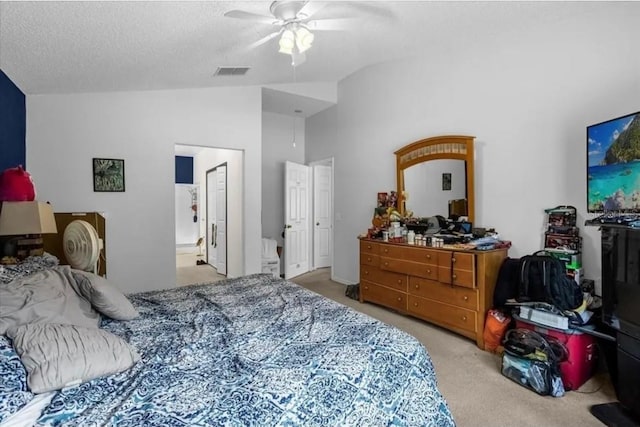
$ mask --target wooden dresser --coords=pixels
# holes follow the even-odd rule
[[[499,249],[487,251],[472,251],[427,247],[365,239],[360,239],[360,302],[372,302],[433,323],[475,340],[478,347],[484,349],[483,331],[486,313],[492,304],[493,293],[499,269],[503,261],[507,256],[507,249]]]

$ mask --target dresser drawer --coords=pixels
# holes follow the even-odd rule
[[[437,266],[409,261],[401,259],[387,258],[381,255],[380,260],[380,268],[384,270],[397,272],[415,276],[426,278],[433,280],[438,280],[438,270]]]
[[[360,243],[360,252],[362,253],[379,254],[380,248],[379,250],[380,245],[379,243],[371,242],[372,241],[361,240]]]
[[[401,311],[406,312],[407,295],[405,293],[364,280],[360,285],[360,291],[363,301],[368,301],[376,303]]]
[[[414,277],[409,277],[409,294],[427,298],[459,307],[477,311],[479,307],[478,291],[474,289],[465,288],[457,286],[446,285],[436,281]]]
[[[373,266],[365,265],[360,265],[360,281],[364,280],[399,290],[406,293],[407,289],[408,278],[406,274],[397,273],[389,271],[385,271]]]
[[[363,265],[375,266],[379,266],[380,260],[379,256],[369,253],[360,253],[360,264]]]
[[[438,269],[438,280],[443,283],[453,285],[465,287],[470,288],[475,288],[475,276],[474,272],[465,270],[453,269],[450,267],[444,267],[440,266]]]
[[[411,295],[408,295],[408,302],[407,311],[411,314],[426,320],[432,321],[435,323],[442,324],[474,333],[478,332],[477,319],[477,312],[445,304],[429,299]]]
[[[475,259],[473,254],[460,252],[452,252],[451,262],[454,269],[457,269],[471,271],[475,271]]]
[[[410,261],[434,265],[437,265],[438,261],[438,255],[437,251],[422,248],[387,245],[381,245],[381,250],[380,255],[384,257],[395,258]]]

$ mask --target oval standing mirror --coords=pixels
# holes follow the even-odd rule
[[[406,215],[407,211],[412,211],[414,217],[424,217],[438,215],[447,217],[453,214],[469,217],[469,221],[473,222],[474,212],[474,156],[473,145],[474,137],[453,135],[428,138],[412,143],[396,151],[398,206],[401,214]]]

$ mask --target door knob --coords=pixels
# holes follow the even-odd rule
[[[318,222],[317,221],[316,226],[319,226],[321,224]]]

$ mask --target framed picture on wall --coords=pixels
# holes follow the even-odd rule
[[[442,176],[442,190],[445,191],[450,191],[451,189],[451,173],[443,173]]]
[[[93,158],[93,178],[94,192],[125,192],[125,180],[124,159]]]

